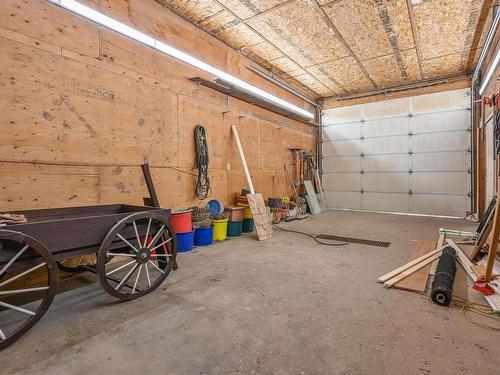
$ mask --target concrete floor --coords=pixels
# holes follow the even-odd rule
[[[457,220],[346,212],[330,212],[308,220],[285,224],[289,227],[316,234],[325,233],[368,238],[393,242],[389,248],[352,245],[337,248],[317,244],[307,237],[276,231],[273,239],[260,243],[249,237],[238,238],[178,256],[180,269],[171,275],[161,289],[139,300],[122,303],[105,294],[96,283],[59,295],[42,321],[22,339],[0,354],[0,374],[229,374],[233,373],[252,374],[495,374],[500,367],[499,333],[470,323],[459,309],[438,307],[417,294],[384,288],[375,281],[377,277],[406,262],[417,240],[437,238],[439,227],[470,230],[473,225]]]

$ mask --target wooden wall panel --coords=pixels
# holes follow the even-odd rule
[[[316,138],[312,127],[194,84],[188,79],[203,73],[108,30],[98,29],[91,24],[41,0],[32,2],[33,9],[27,7],[28,1],[8,0],[0,13],[0,19],[5,20],[0,29],[0,86],[3,90],[0,99],[0,109],[3,115],[0,121],[0,171],[2,175],[0,211],[32,208],[117,203],[142,204],[142,199],[147,193],[140,166],[144,159],[148,159],[161,203],[165,207],[182,208],[197,204],[194,194],[197,171],[194,167],[195,154],[193,129],[198,124],[205,126],[208,134],[210,158],[210,175],[214,197],[228,203],[234,203],[234,196],[246,183],[231,131],[231,125],[238,125],[256,187],[266,194],[274,194],[273,177],[282,179],[282,160],[290,156],[286,146],[293,144],[314,147],[308,140]],[[92,5],[140,29],[178,45],[188,52],[197,51],[207,62],[217,65],[274,94],[311,110],[309,105],[247,70],[250,60],[171,13],[153,0],[124,2],[117,0],[86,1]],[[55,38],[52,25],[64,24],[63,32]],[[16,8],[16,15],[7,20],[6,6]],[[29,17],[30,23],[24,22],[23,16]],[[73,35],[76,29],[83,35]]]
[[[97,167],[64,166],[58,165],[42,165],[7,163],[0,163],[0,206],[0,212],[29,209],[99,204],[99,172]]]
[[[177,96],[158,88],[146,88],[142,85],[132,83],[129,79],[91,67],[86,67],[81,63],[2,39],[0,43],[2,50],[12,58],[0,61],[0,65],[5,73],[0,79],[11,88],[0,99],[0,104],[7,116],[9,122],[16,130],[7,133],[0,143],[1,160],[7,160],[14,156],[16,160],[31,161],[35,160],[95,163],[140,164],[146,157],[152,163],[177,165]],[[160,153],[156,150],[170,151]]]
[[[58,8],[44,0],[2,0],[0,8],[0,25],[4,28],[21,33],[39,40],[59,46],[88,56],[95,57],[99,57],[99,46],[98,27],[60,8]],[[91,1],[86,2],[90,5],[95,4]]]
[[[195,169],[195,155],[194,128],[199,124],[204,126],[207,133],[209,152],[209,162],[210,167],[221,169],[225,167],[227,147],[231,130],[224,126],[223,113],[221,110],[202,101],[179,95],[179,167]]]
[[[263,168],[268,169],[277,169],[282,168],[283,164],[283,155],[286,151],[277,148],[280,143],[280,130],[273,124],[263,120],[260,123],[260,127],[262,143],[261,149],[262,151],[262,164]]]
[[[210,37],[200,29],[193,27],[193,25],[173,13],[168,11],[159,4],[152,0],[100,0],[100,7],[101,10],[112,17],[132,26],[180,49],[185,52],[202,59],[220,68],[226,68],[227,56],[227,46],[215,38]]]
[[[98,108],[100,121],[100,129],[98,133],[98,141],[100,162],[106,164],[141,164],[144,159],[148,159],[151,164],[164,166],[166,165],[178,165],[178,152],[177,144],[178,140],[177,113],[177,97],[171,93],[161,90],[145,89],[138,85],[130,87],[128,91],[122,91],[119,85],[114,85],[117,89],[113,106]]]
[[[163,87],[176,92],[199,97],[204,100],[220,105],[223,104],[224,95],[213,90],[208,90],[203,87],[193,83],[186,77],[195,77],[199,76],[210,80],[210,75],[195,69],[186,64],[181,64],[174,59],[159,53],[152,49],[137,45],[137,43],[113,32],[108,30],[101,31],[101,58],[105,61],[112,63],[149,77],[154,78],[154,81],[160,81]]]
[[[59,162],[77,162],[98,163],[98,148],[95,140],[97,132],[97,112],[88,108],[93,108],[100,99],[94,97],[99,94],[93,92],[94,99],[81,92],[77,92],[78,88],[77,79],[88,84],[92,82],[87,71],[60,56],[0,38],[0,47],[2,54],[0,61],[0,85],[4,88],[0,97],[0,106],[2,113],[2,135],[0,139],[0,160]],[[86,105],[87,111],[81,108],[82,103]]]
[[[122,167],[100,167],[100,184],[99,191],[101,203],[111,204],[116,203],[124,203],[136,205],[143,205],[143,197],[148,197],[148,193],[143,176],[142,171],[140,167]],[[151,172],[159,200],[162,206],[177,209],[186,208],[200,203],[194,197],[196,180],[197,180],[196,174],[192,171],[187,169],[173,168],[161,168],[152,166]],[[226,202],[227,190],[227,178],[225,170],[210,170],[210,178],[214,196]]]
[[[248,167],[254,174],[256,170],[262,169],[262,159],[261,144],[262,146],[260,127],[260,122],[258,119],[251,117],[241,117],[237,128]],[[237,164],[237,169],[242,168],[239,159],[238,149],[233,145],[232,149],[233,149],[232,159],[234,164]],[[238,164],[234,162],[238,160]]]

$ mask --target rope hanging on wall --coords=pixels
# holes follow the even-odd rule
[[[195,194],[196,198],[200,200],[203,200],[211,196],[212,192],[209,179],[208,172],[209,158],[208,151],[208,147],[205,128],[201,125],[197,125],[194,130],[194,136],[196,152],[196,163],[198,170],[198,177]]]

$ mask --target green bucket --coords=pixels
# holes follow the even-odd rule
[[[242,232],[245,233],[250,233],[254,231],[254,220],[252,219],[244,219],[243,221],[242,228]]]
[[[240,236],[242,235],[242,231],[243,221],[230,221],[228,222],[227,233],[228,237],[235,237]]]

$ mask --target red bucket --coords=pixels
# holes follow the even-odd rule
[[[190,209],[189,211],[185,211],[174,213],[172,213],[170,221],[172,225],[175,232],[178,233],[190,232],[193,230],[192,227],[192,212]]]

